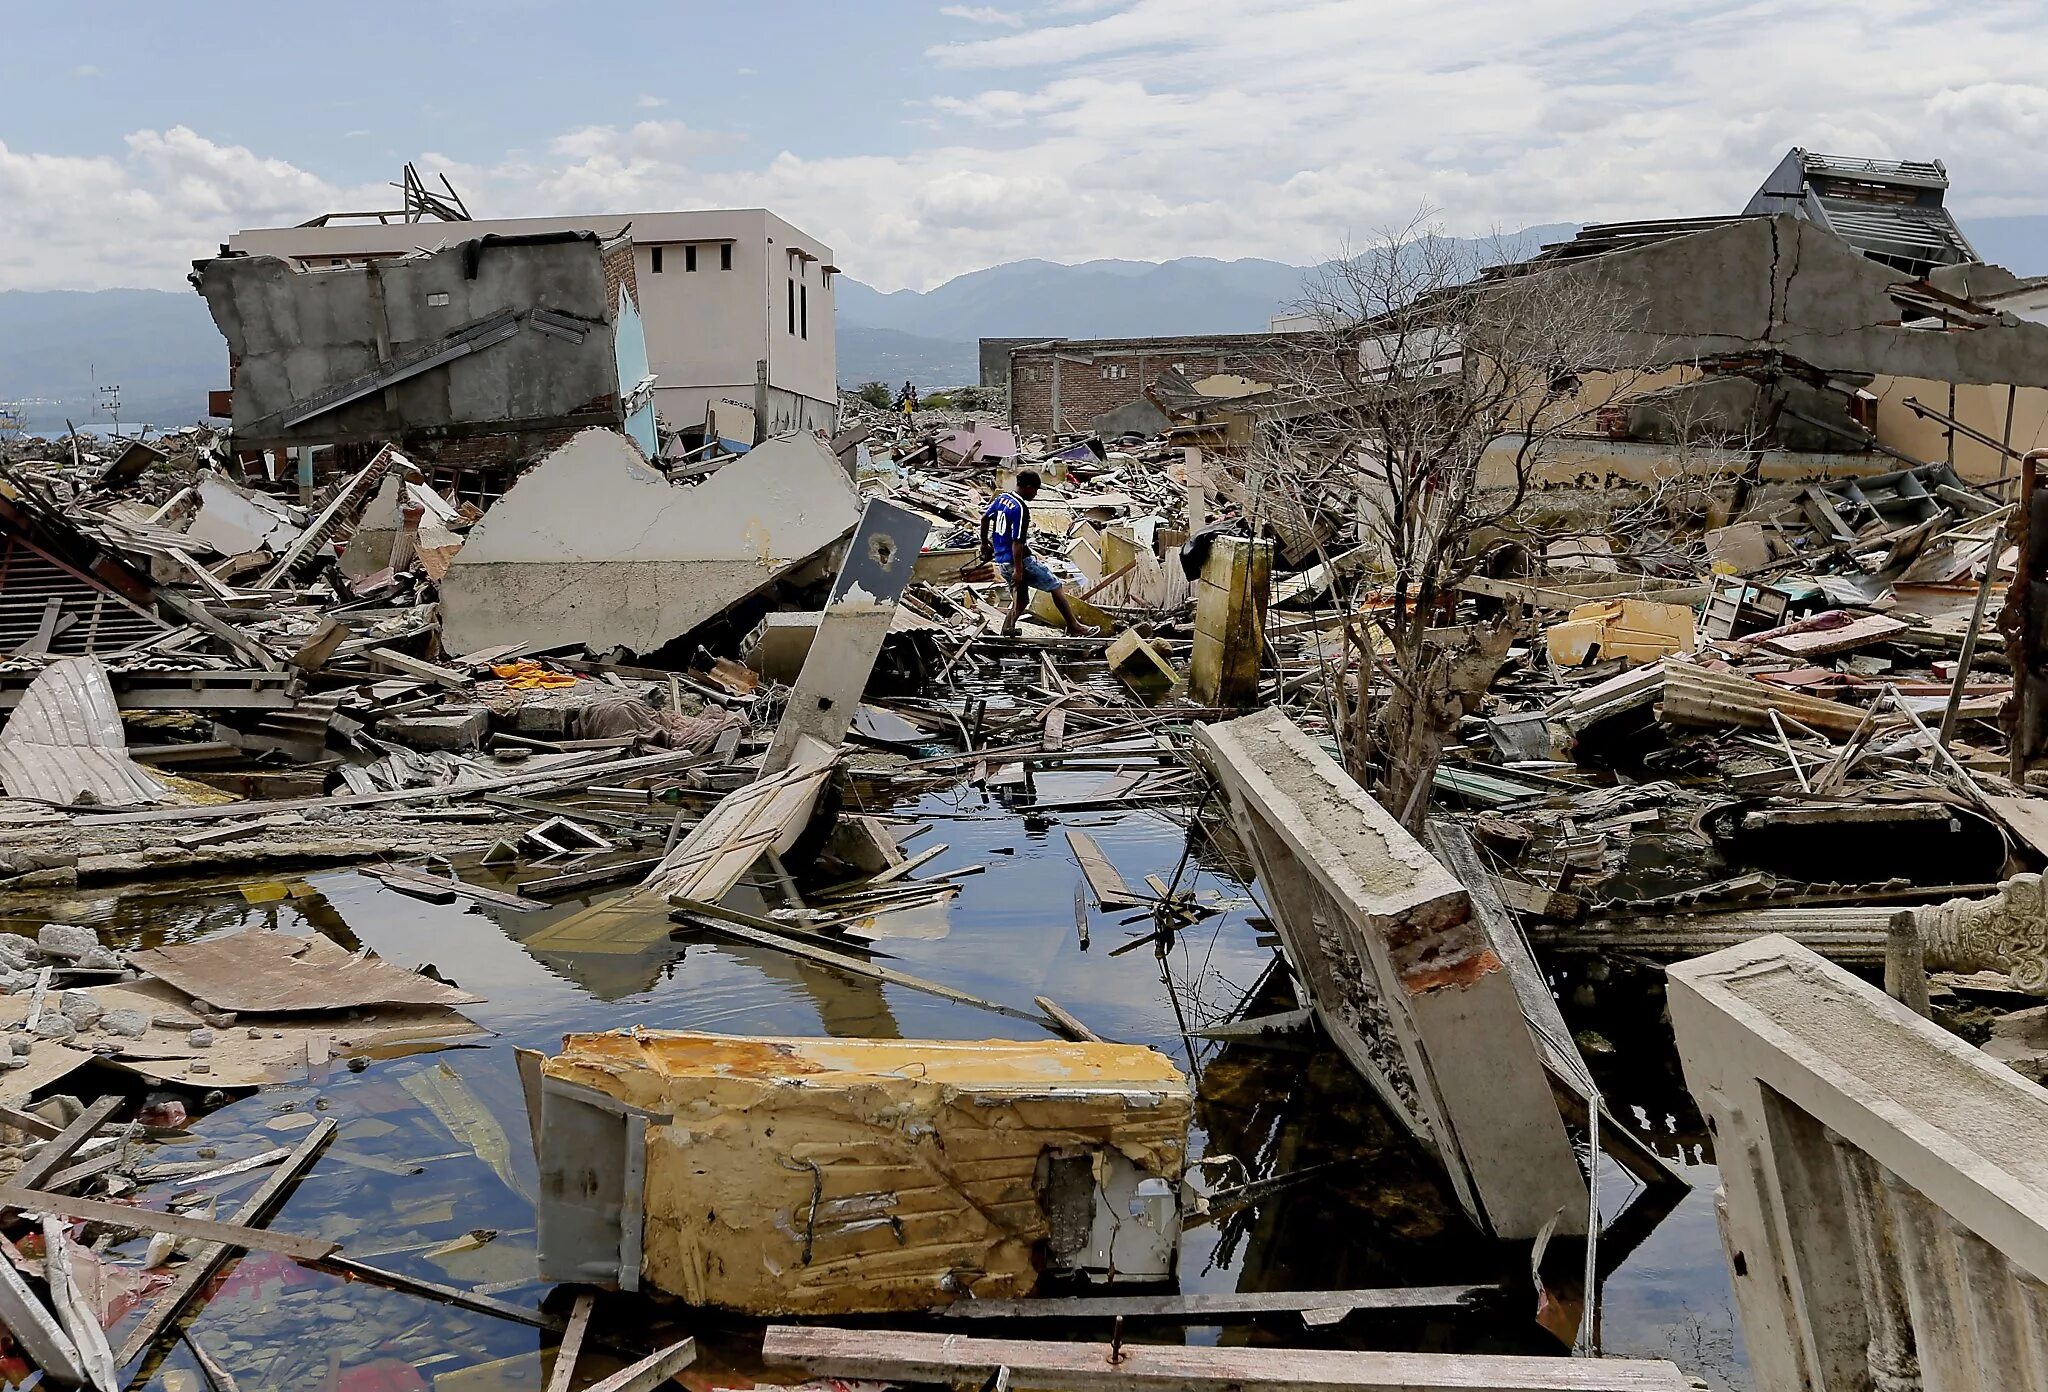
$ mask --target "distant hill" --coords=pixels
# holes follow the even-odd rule
[[[842,386],[853,389],[869,381],[883,381],[894,391],[905,379],[917,383],[921,389],[969,384],[979,379],[976,342],[948,340],[846,322],[843,313],[837,325],[836,351],[838,380]]]
[[[118,289],[101,291],[0,291],[0,403],[40,397],[53,402],[25,408],[31,432],[61,431],[67,418],[81,426],[109,423],[97,410],[96,385],[117,384],[121,387],[122,421],[175,427],[204,419],[208,390],[227,386],[227,351],[202,298],[194,292]]]
[[[1187,257],[1158,263],[1103,259],[1068,266],[1041,260],[1012,262],[964,274],[928,291],[880,292],[856,280],[841,280],[835,297],[839,326],[839,379],[845,385],[876,379],[899,382],[909,374],[923,386],[957,385],[977,379],[975,344],[979,338],[1032,336],[1090,338],[1257,332],[1301,298],[1307,268],[1270,260]],[[882,372],[872,331],[919,336],[921,355],[948,368],[952,375],[915,378],[906,366]],[[1499,249],[1512,258],[1574,233],[1572,224],[1535,227],[1504,237],[1497,249],[1491,239],[1453,239],[1477,258]]]
[[[908,377],[924,389],[973,383],[978,378],[978,338],[1039,335],[1076,338],[1255,332],[1299,298],[1306,269],[1271,260],[1188,257],[1157,263],[1105,259],[1070,266],[1032,259],[969,272],[928,291],[883,292],[843,277],[837,291],[838,378],[845,387],[876,379],[896,386]],[[0,402],[49,397],[58,403],[27,408],[31,429],[62,430],[64,420],[97,424],[95,382],[121,384],[124,422],[176,426],[202,418],[209,389],[226,386],[226,349],[199,295],[184,291],[111,290],[103,291],[0,291]],[[1965,219],[1963,226],[1982,256],[2023,276],[2048,274],[2048,215]],[[1504,239],[1518,255],[1573,234],[1574,226],[1559,224],[1530,228]],[[1478,252],[1489,244],[1477,239],[1462,244]]]

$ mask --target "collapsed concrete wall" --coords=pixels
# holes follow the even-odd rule
[[[192,279],[231,348],[235,435],[243,446],[395,441],[412,450],[429,440],[580,425],[622,425],[620,355],[615,340],[615,271],[609,275],[605,250],[593,233],[482,239],[406,258],[306,269],[279,257],[229,256],[197,262]],[[622,357],[645,361],[644,345]]]
[[[1972,329],[1906,326],[1892,290],[1911,277],[1863,256],[1824,227],[1784,215],[1744,220],[1622,251],[1563,263],[1539,274],[1582,278],[1590,294],[1617,294],[1634,322],[1614,346],[1616,366],[1653,366],[1773,352],[1825,373],[1853,377],[1899,376],[1959,383],[2048,387],[2048,326],[2012,317]],[[1500,293],[1514,294],[1517,282],[1509,280]]]
[[[1504,1239],[1529,1239],[1555,1220],[1561,1233],[1584,1233],[1588,1219],[1587,1190],[1512,978],[1472,913],[1466,889],[1284,713],[1276,709],[1196,729],[1223,790],[1231,821],[1252,859],[1297,986],[1335,1043],[1400,1121],[1443,1167],[1455,1195],[1477,1225]]]
[[[860,500],[852,483],[825,445],[807,435],[774,439],[700,480],[674,484],[644,462],[628,439],[610,430],[585,430],[524,474],[472,529],[441,587],[444,645],[457,653],[518,641],[542,648],[577,642],[594,651],[652,652],[770,583],[849,534],[859,519]]]

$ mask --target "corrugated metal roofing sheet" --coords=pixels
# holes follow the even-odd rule
[[[119,807],[165,800],[169,792],[128,756],[117,705],[104,667],[96,659],[75,657],[58,660],[30,685],[0,733],[0,783],[9,795],[66,806],[78,804]]]

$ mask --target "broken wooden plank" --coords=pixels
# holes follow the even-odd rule
[[[1114,910],[1144,905],[1148,901],[1132,891],[1092,836],[1085,832],[1066,828],[1065,833],[1070,847],[1086,878],[1099,909]]]
[[[609,865],[568,872],[553,876],[523,882],[517,886],[524,895],[551,894],[565,894],[575,891],[600,887],[626,880],[639,880],[660,864],[659,857],[615,862]]]
[[[185,622],[197,627],[265,671],[275,672],[283,670],[284,664],[266,647],[215,616],[197,600],[188,597],[173,589],[166,587],[158,590],[156,597],[158,604],[169,609]]]
[[[330,1256],[314,1263],[319,1266],[372,1284],[426,1297],[545,1330],[562,1330],[566,1322],[560,1317],[473,1292],[374,1266],[343,1256]]]
[[[52,1139],[62,1134],[63,1128],[53,1124],[34,1114],[0,1103],[0,1125],[4,1125],[33,1137],[44,1139]]]
[[[1883,642],[1906,631],[1909,626],[1903,621],[1886,615],[1868,614],[1831,627],[1812,626],[1761,638],[1761,646],[1783,656],[1810,659],[1832,655]],[[1756,642],[1759,638],[1753,634],[1747,641]]]
[[[125,1100],[117,1095],[102,1096],[89,1106],[67,1127],[20,1167],[8,1182],[12,1188],[35,1189],[69,1162],[75,1153]]]
[[[693,1339],[684,1339],[652,1354],[605,1379],[586,1388],[583,1392],[650,1392],[668,1382],[680,1371],[694,1361],[695,1352]]]
[[[457,878],[436,875],[409,865],[366,865],[359,868],[365,873],[398,889],[435,889],[491,906],[522,912],[537,911],[553,907],[546,902],[492,887],[474,884]]]
[[[372,647],[364,654],[377,664],[455,691],[467,692],[473,683],[465,673],[431,663],[389,647]]]
[[[131,965],[192,997],[226,1011],[279,1014],[350,1009],[387,1005],[456,1006],[480,1002],[483,998],[379,958],[362,958],[318,933],[301,936],[253,928],[239,933],[128,953]]]
[[[782,936],[781,931],[767,932],[693,912],[694,920],[722,934],[760,946],[786,952],[817,964],[837,969],[849,974],[898,986],[984,1009],[1049,1028],[1049,1023],[1041,1016],[980,998],[954,988]]]
[[[87,1179],[111,1170],[124,1159],[124,1146],[110,1143],[102,1152],[90,1159],[58,1171],[42,1182],[42,1187],[54,1192],[64,1192]]]
[[[269,1231],[132,1206],[26,1189],[11,1184],[0,1187],[0,1206],[106,1224],[121,1229],[161,1233],[208,1242],[218,1242],[252,1251],[272,1252],[298,1260],[315,1261],[334,1253],[340,1245],[328,1240]]]
[[[76,1348],[50,1309],[36,1296],[10,1262],[0,1256],[0,1327],[16,1339],[48,1378],[69,1385],[83,1384],[87,1378]]]
[[[1157,1319],[1201,1324],[1215,1317],[1272,1313],[1343,1314],[1358,1310],[1394,1310],[1456,1308],[1473,1299],[1501,1292],[1498,1284],[1459,1285],[1274,1292],[1200,1292],[1172,1295],[1094,1296],[956,1301],[941,1312],[945,1319],[1090,1318]]]
[[[946,843],[939,843],[903,860],[868,878],[861,886],[863,890],[888,883],[903,878],[950,848]]]
[[[1190,1031],[1195,1037],[1220,1041],[1270,1039],[1306,1032],[1314,1028],[1315,1012],[1310,1007],[1296,1009],[1222,1022]]]
[[[707,918],[741,926],[772,936],[786,937],[794,942],[834,950],[848,948],[870,956],[891,957],[895,955],[876,948],[864,942],[856,942],[814,931],[809,928],[747,914],[718,903],[688,900],[674,901],[670,917],[679,921]]]
[[[2032,797],[2008,797],[1987,795],[1982,801],[2006,829],[2037,853],[2048,856],[2048,800]]]
[[[667,752],[604,762],[554,764],[513,775],[466,784],[275,801],[264,804],[270,813],[351,808],[437,799],[478,797],[519,787],[574,786],[593,781],[668,771],[704,762],[704,755],[681,751]],[[245,801],[211,806],[166,808],[77,818],[77,824],[87,828],[167,821],[212,821],[249,816],[250,806]]]
[[[556,1352],[551,1376],[545,1392],[570,1392],[574,1379],[575,1368],[594,1308],[595,1298],[591,1292],[582,1292],[577,1295],[568,1323]]]
[[[1692,1384],[1673,1363],[1661,1360],[1581,1359],[1524,1356],[1417,1354],[1343,1350],[1087,1343],[984,1339],[958,1335],[775,1325],[767,1330],[762,1357],[769,1366],[796,1367],[820,1375],[938,1383],[973,1381],[1007,1368],[1010,1388],[1070,1392],[1134,1392],[1139,1388],[1178,1392],[1437,1392],[1688,1392]]]
[[[1034,1003],[1054,1024],[1065,1037],[1078,1042],[1104,1042],[1097,1033],[1048,996],[1034,996]]]

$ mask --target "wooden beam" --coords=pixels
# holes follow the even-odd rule
[[[566,1323],[561,1317],[424,1279],[372,1266],[346,1257],[330,1256],[313,1263],[323,1268],[348,1275],[371,1284],[426,1297],[545,1330],[562,1330]]]
[[[0,1123],[36,1138],[53,1139],[62,1134],[63,1128],[51,1123],[32,1113],[0,1103]]]
[[[802,959],[858,976],[938,996],[942,998],[996,1012],[1050,1029],[1050,1023],[1042,1017],[978,997],[941,984],[800,942],[790,938],[702,915],[700,909],[688,913],[692,920],[713,931],[760,946],[787,952]]]
[[[703,755],[669,750],[658,754],[583,764],[559,764],[471,784],[391,790],[363,794],[327,796],[263,803],[266,813],[352,808],[410,802],[475,797],[530,785],[567,787],[589,782],[666,771],[702,762]],[[209,821],[248,816],[252,805],[244,800],[210,806],[168,808],[76,818],[76,824],[85,828],[171,821]]]
[[[1100,909],[1113,910],[1142,905],[1148,901],[1132,891],[1090,834],[1066,828],[1065,835]]]
[[[591,1384],[584,1392],[650,1392],[671,1380],[675,1374],[694,1361],[695,1349],[693,1339],[685,1339],[650,1355],[598,1383]]]
[[[1061,1033],[1071,1040],[1078,1042],[1104,1042],[1097,1033],[1049,997],[1041,995],[1034,997],[1034,1003],[1058,1028]]]
[[[216,617],[198,601],[167,587],[159,590],[156,597],[159,604],[169,609],[185,622],[196,626],[263,670],[273,672],[281,671],[284,665],[268,648]]]
[[[247,1250],[271,1252],[304,1261],[316,1261],[335,1252],[340,1244],[323,1239],[268,1231],[131,1206],[7,1186],[0,1186],[0,1206],[100,1223],[123,1229],[157,1232],[209,1242],[220,1242]]]
[[[89,1106],[66,1128],[19,1168],[9,1182],[10,1187],[34,1190],[70,1161],[76,1152],[125,1100],[116,1094],[99,1098]]]
[[[180,1271],[173,1285],[167,1289],[125,1341],[116,1359],[124,1367],[149,1348],[236,1249],[231,1243],[215,1242],[201,1247]],[[271,1176],[233,1215],[233,1223],[246,1227],[265,1221],[288,1190],[311,1165],[338,1126],[334,1119],[322,1119],[292,1152],[279,1172]]]
[[[357,867],[363,872],[401,891],[429,891],[467,898],[479,903],[517,911],[536,911],[553,907],[548,903],[494,887],[477,885],[458,879],[431,873],[412,866],[367,864]]]
[[[375,647],[367,650],[366,655],[377,664],[455,691],[468,692],[472,686],[471,680],[465,673],[431,663],[388,647]]]
[[[1414,1392],[1690,1392],[1690,1381],[1669,1361],[1485,1355],[1415,1354],[1341,1350],[1127,1344],[1121,1345],[986,1339],[955,1335],[775,1325],[768,1329],[763,1347],[764,1363],[823,1375],[937,1383],[981,1380],[998,1369],[1008,1369],[1011,1388],[1074,1392]]]
[[[568,1323],[557,1350],[546,1392],[570,1392],[574,1379],[575,1368],[594,1308],[595,1298],[589,1291],[577,1295]]]

